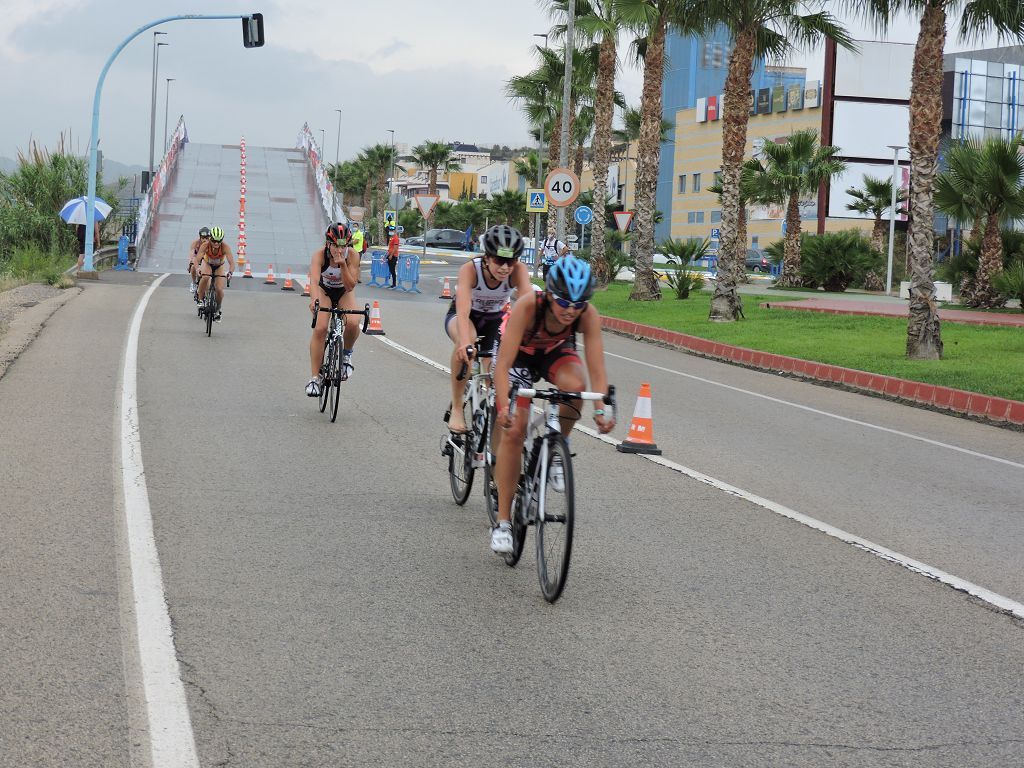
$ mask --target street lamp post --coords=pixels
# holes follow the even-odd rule
[[[571,86],[573,67],[574,37],[574,25],[576,4],[575,0],[569,0],[567,8],[567,16],[565,46],[565,64],[563,88],[562,117],[559,163],[561,167],[567,167],[569,151],[569,125],[570,119],[569,110],[571,95]],[[556,237],[560,240],[565,241],[565,227],[566,211],[565,207],[561,206],[557,209],[556,218]]]
[[[336,144],[336,157],[335,166],[339,165],[340,157],[340,137],[342,114],[342,109],[335,109],[339,116],[338,119],[338,132]]]
[[[544,186],[543,159],[544,131],[544,120],[542,116],[538,130],[538,145],[537,162],[538,166],[537,187],[540,188]],[[536,277],[540,268],[540,235],[542,214],[538,213],[535,215],[534,248],[534,276]],[[533,37],[543,37],[545,50],[548,43],[548,33],[534,33]],[[542,103],[546,105],[546,89],[542,87]]]
[[[898,157],[899,151],[906,148],[904,145],[887,145],[893,152],[892,193],[891,197],[888,253],[886,287],[887,296],[891,291],[893,262],[895,222],[896,214],[897,187]]]
[[[153,54],[152,77],[151,110],[151,129],[147,188],[152,182],[154,171],[155,127],[156,104],[157,92],[157,79],[159,47],[168,44],[163,42],[158,42],[157,35],[167,35],[167,32],[154,31],[153,36]]]
[[[164,152],[166,153],[169,147],[168,132],[169,94],[170,82],[174,82],[175,78],[165,78],[166,82],[165,91],[165,124],[164,129],[165,145]]]
[[[395,129],[386,129],[391,135],[391,158],[392,160],[390,172],[390,178],[388,186],[388,201],[390,206],[394,209],[397,207],[394,200],[394,182],[396,158],[395,155]]]
[[[324,158],[326,136],[325,129],[319,129],[320,133],[321,131],[322,138],[320,147],[321,153],[320,161],[323,163],[325,162],[325,156]]]

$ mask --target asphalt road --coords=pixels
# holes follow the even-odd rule
[[[446,392],[445,375],[377,338],[361,338],[336,425],[302,394],[308,375],[309,314],[301,297],[258,285],[234,283],[212,337],[204,337],[179,274],[157,288],[143,317],[138,376],[140,435],[157,548],[200,764],[238,766],[1006,766],[1024,763],[1021,621],[975,598],[688,476],[575,434],[579,524],[569,583],[561,602],[548,606],[539,593],[530,537],[523,560],[514,571],[489,552],[482,498],[476,490],[465,508],[453,505],[439,448]],[[93,285],[59,312],[0,383],[5,500],[0,625],[0,765],[126,765],[144,753],[120,542],[114,407],[127,322],[150,276],[134,273]],[[652,383],[656,439],[667,459],[1021,602],[1023,440],[1019,433],[700,359],[620,337],[605,336],[609,372],[622,397],[618,438],[624,437],[640,382]],[[380,300],[386,339],[443,364],[448,356],[433,279],[458,266],[425,267],[420,297],[361,287],[360,298]]]

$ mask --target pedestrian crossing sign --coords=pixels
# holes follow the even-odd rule
[[[531,188],[527,190],[527,213],[546,213],[548,209],[547,195],[544,189],[539,189]]]

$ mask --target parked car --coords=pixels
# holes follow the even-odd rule
[[[424,243],[424,237],[421,235],[409,238],[404,241],[404,244],[408,246],[417,246],[422,247]]]
[[[445,248],[450,249],[461,250],[465,250],[465,232],[455,229],[440,229],[436,228],[427,230],[426,235],[426,243],[427,247]],[[422,247],[424,243],[424,236],[420,235],[407,239],[406,244],[410,246],[418,246]]]
[[[766,273],[770,272],[771,266],[771,262],[768,260],[766,252],[755,248],[746,249],[745,264],[747,271]]]

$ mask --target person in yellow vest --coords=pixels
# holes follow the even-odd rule
[[[353,224],[353,232],[351,240],[351,247],[361,259],[361,254],[365,251],[364,242],[364,234],[360,226],[356,224]],[[361,262],[359,263],[358,276],[357,282],[361,284]]]

